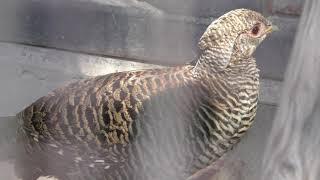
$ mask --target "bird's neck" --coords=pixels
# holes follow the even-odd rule
[[[212,50],[207,50],[203,52],[199,56],[193,69],[193,71],[194,75],[200,77],[204,75],[211,74],[222,73],[226,73],[230,72],[231,74],[235,74],[239,73],[244,74],[248,74],[257,75],[259,71],[259,70],[256,65],[255,59],[252,57],[242,58],[244,57],[231,56],[227,55],[230,53],[217,53],[217,49],[210,49]],[[224,63],[228,62],[228,64],[227,65]]]
[[[217,71],[220,71],[224,69],[229,65],[231,57],[232,52],[231,49],[221,48],[220,46],[216,46],[216,47],[208,49],[205,50],[201,52],[200,56],[199,56],[196,64],[196,68],[195,70]]]

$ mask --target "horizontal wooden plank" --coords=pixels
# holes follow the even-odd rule
[[[0,43],[0,82],[1,86],[0,105],[0,116],[10,116],[15,114],[40,97],[45,95],[50,91],[69,82],[91,76],[101,75],[119,71],[123,71],[139,69],[157,68],[164,67],[151,64],[139,63],[117,58],[101,57],[52,49],[5,43]],[[281,81],[275,81],[268,79],[263,79],[261,83],[260,102],[266,104],[276,105],[279,98],[279,94],[281,85]]]
[[[242,8],[246,8],[258,11],[262,11],[262,6],[263,0],[236,0],[200,0],[202,1],[196,0],[140,0],[147,2],[156,7],[166,12],[173,14],[201,17],[212,17],[219,16],[225,12],[233,9],[241,7]]]
[[[20,43],[53,48],[98,55],[103,55],[121,57],[148,63],[167,65],[181,64],[192,60],[198,50],[197,45],[198,40],[208,25],[214,18],[205,18],[191,17],[168,14],[156,8],[145,2],[127,3],[123,0],[118,3],[110,0],[102,1],[90,1],[84,0],[80,1],[68,0],[48,1],[16,0],[0,2],[0,41]],[[291,47],[294,37],[297,19],[291,19],[274,17],[275,21],[280,23],[281,31],[276,33],[270,38],[258,49],[256,54],[263,78],[282,79],[290,52]]]

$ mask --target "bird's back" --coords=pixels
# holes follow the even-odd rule
[[[58,89],[46,96],[41,98],[21,112],[18,116],[22,125],[19,132],[20,139],[24,142],[24,148],[28,153],[28,157],[22,158],[29,164],[35,164],[40,170],[34,174],[58,173],[56,165],[63,168],[59,170],[73,171],[82,167],[91,169],[92,173],[101,168],[105,177],[128,176],[134,171],[145,171],[139,174],[147,174],[152,172],[148,169],[155,162],[168,157],[175,158],[176,154],[169,154],[173,150],[180,153],[178,147],[174,146],[186,145],[184,131],[188,117],[200,102],[195,98],[197,91],[197,84],[190,74],[192,66],[182,66],[173,68],[118,73],[92,78],[71,84],[65,87]],[[167,168],[164,163],[168,163],[163,161],[161,166]],[[173,136],[177,142],[171,143]],[[145,156],[144,153],[153,153],[149,156]]]
[[[250,87],[241,86],[237,81],[245,83],[249,86],[256,84],[254,76],[249,75],[249,79],[234,72],[226,73],[205,73],[203,77],[195,77],[192,73],[193,66],[188,65],[179,67],[130,72],[125,72],[96,77],[74,83],[58,89],[46,96],[41,98],[21,112],[18,116],[22,125],[19,131],[19,137],[23,145],[22,149],[28,153],[21,153],[18,164],[25,170],[19,171],[24,179],[33,179],[38,176],[48,174],[59,176],[64,179],[86,179],[95,177],[97,179],[112,179],[116,177],[122,179],[155,179],[155,177],[170,179],[184,179],[200,169],[208,165],[221,156],[237,142],[239,138],[251,124],[256,108],[256,99],[254,103],[248,102]],[[248,118],[248,123],[241,124],[241,116]],[[257,91],[252,91],[252,96],[257,99]],[[244,103],[238,95],[243,95]]]

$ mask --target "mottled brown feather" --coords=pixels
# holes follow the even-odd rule
[[[19,140],[22,144],[20,158],[17,163],[20,168],[20,176],[25,180],[34,179],[41,175],[52,175],[65,179],[140,179],[184,179],[215,161],[234,145],[252,124],[257,108],[259,81],[259,71],[250,53],[266,36],[261,37],[258,41],[253,41],[251,36],[247,36],[246,32],[257,21],[269,24],[260,14],[249,10],[241,9],[232,11],[221,17],[210,25],[200,40],[199,45],[202,52],[196,63],[167,68],[116,73],[91,78],[73,83],[58,89],[33,103],[18,115],[21,126],[18,132]],[[247,44],[240,44],[244,39]]]

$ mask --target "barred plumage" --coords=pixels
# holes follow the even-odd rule
[[[17,163],[21,167],[19,173],[24,180],[34,179],[41,175],[52,175],[64,179],[185,179],[200,169],[205,167],[220,157],[234,145],[252,124],[257,108],[259,81],[258,69],[252,54],[255,49],[270,31],[271,23],[257,13],[243,8],[228,13],[212,23],[202,37],[199,43],[201,53],[195,65],[189,64],[181,66],[159,69],[116,73],[92,78],[70,84],[54,91],[47,96],[41,98],[28,107],[18,115],[21,126],[18,132],[19,140],[23,145],[21,155]],[[255,34],[252,29],[259,26],[260,30],[259,34]]]

